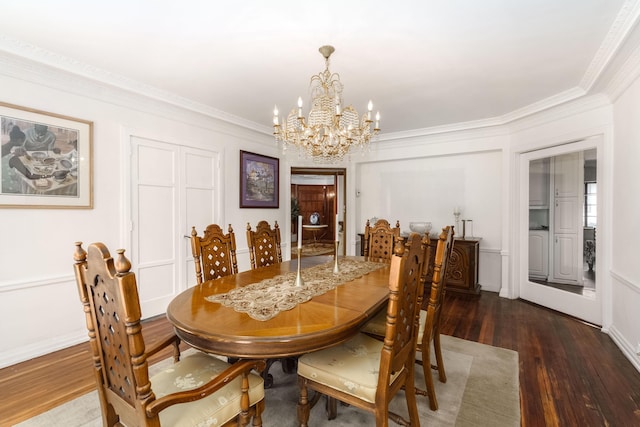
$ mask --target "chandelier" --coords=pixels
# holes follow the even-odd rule
[[[300,152],[318,163],[332,163],[340,161],[344,156],[355,149],[366,150],[370,142],[379,132],[380,112],[376,113],[375,124],[372,129],[372,101],[368,102],[368,111],[360,118],[357,111],[350,105],[342,109],[342,94],[343,86],[337,73],[332,74],[329,70],[329,58],[335,49],[331,46],[321,46],[319,51],[325,59],[325,71],[311,77],[310,87],[311,97],[311,108],[307,118],[303,117],[302,98],[298,97],[298,107],[292,109],[288,116],[280,123],[277,105],[274,110],[273,124],[276,141],[282,143],[283,153],[290,146],[297,148]]]

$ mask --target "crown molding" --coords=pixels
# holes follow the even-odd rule
[[[605,93],[607,93],[611,100],[611,102],[615,102],[620,95],[640,76],[640,46],[638,46],[629,56],[620,69],[609,82],[605,89]]]
[[[24,79],[24,71],[36,82],[64,90],[75,88],[80,85],[90,93],[96,92],[88,87],[97,85],[102,88],[100,92],[102,101],[106,94],[109,101],[118,103],[117,97],[114,91],[104,93],[106,88],[110,88],[153,100],[261,133],[271,134],[272,130],[269,126],[259,124],[157,88],[70,58],[0,34],[0,53],[4,52],[11,56],[13,60],[6,56],[0,60],[7,65],[12,61],[13,69],[17,67],[21,68],[20,72],[12,73],[13,77]],[[51,84],[51,78],[55,79],[55,86]],[[3,73],[7,75],[9,70],[3,69]],[[81,76],[84,80],[79,82],[77,78]],[[57,74],[51,71],[58,70]],[[87,92],[80,93],[86,96]]]
[[[611,62],[637,23],[640,16],[640,1],[636,0],[627,0],[623,5],[609,31],[605,37],[578,86],[588,93],[603,74],[606,68]]]
[[[523,131],[529,128],[540,126],[547,123],[559,120],[563,118],[573,116],[588,111],[603,107],[610,107],[611,103],[607,95],[602,93],[591,95],[583,96],[572,101],[557,105],[553,108],[523,117],[508,123],[511,132]]]
[[[503,115],[488,119],[464,122],[452,124],[392,133],[385,134],[378,137],[380,141],[384,141],[404,139],[429,136],[447,133],[453,133],[507,125],[521,119],[525,118],[570,102],[585,96],[586,92],[578,87],[566,91],[528,105],[524,107],[510,112]]]

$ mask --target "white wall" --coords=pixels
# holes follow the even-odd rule
[[[363,232],[366,220],[375,217],[387,219],[392,225],[399,219],[402,231],[409,231],[409,223],[413,221],[432,221],[432,232],[437,232],[447,225],[455,225],[454,207],[459,206],[462,212],[460,219],[473,219],[473,235],[481,238],[479,261],[479,282],[483,290],[498,292],[501,287],[501,256],[504,218],[503,169],[503,148],[508,144],[508,137],[499,131],[488,132],[481,130],[471,133],[466,132],[404,140],[388,141],[377,143],[369,157],[370,161],[357,163],[355,170],[355,232]]]
[[[93,121],[93,183],[94,209],[0,209],[0,338],[0,367],[5,366],[86,340],[87,333],[73,275],[74,241],[93,242],[102,240],[113,252],[127,243],[127,220],[124,216],[125,196],[128,185],[124,180],[128,159],[123,155],[131,135],[200,148],[214,148],[224,153],[224,176],[221,185],[225,190],[221,218],[211,219],[225,224],[232,223],[237,235],[239,270],[250,268],[245,236],[247,221],[254,226],[260,218],[283,224],[287,217],[283,201],[288,197],[287,187],[282,185],[286,171],[281,171],[280,209],[239,209],[239,149],[272,156],[279,155],[271,136],[186,110],[106,87],[35,64],[32,68],[21,70],[21,66],[0,55],[3,73],[0,77],[3,102]]]
[[[612,323],[610,334],[625,353],[640,371],[640,251],[637,247],[637,238],[640,234],[640,167],[640,120],[640,80],[636,80],[614,103],[614,139],[613,154],[614,160],[612,209],[614,218],[611,231],[611,303],[615,309],[612,313]]]

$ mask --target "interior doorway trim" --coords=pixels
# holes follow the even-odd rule
[[[605,196],[607,185],[603,172],[603,135],[595,135],[583,139],[553,146],[517,153],[518,175],[518,189],[515,202],[517,207],[514,220],[516,243],[515,275],[514,280],[516,296],[555,310],[587,321],[597,325],[603,325],[604,313],[602,301],[607,288],[602,273],[596,276],[597,283],[594,297],[591,298],[535,284],[529,280],[528,267],[529,217],[529,161],[537,159],[597,148],[597,180],[599,187],[605,189],[598,197],[598,224],[606,224]],[[596,257],[597,271],[604,272],[603,247],[598,247]]]
[[[346,248],[347,224],[346,217],[347,219],[347,199],[346,195],[347,181],[347,168],[335,168],[327,167],[329,168],[313,167],[291,167],[291,176],[296,175],[306,175],[327,176],[331,176],[335,177],[335,184],[337,193],[336,197],[341,194],[342,206],[337,206],[337,210],[342,209],[341,215],[343,227],[342,230],[342,241],[343,253],[345,253]],[[342,185],[339,185],[339,181],[338,177],[343,177],[342,181]],[[341,201],[339,197],[337,201]]]

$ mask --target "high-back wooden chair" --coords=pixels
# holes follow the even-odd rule
[[[141,312],[135,276],[130,270],[132,264],[124,255],[124,250],[119,250],[115,261],[103,243],[93,243],[84,251],[81,242],[77,242],[74,255],[76,280],[81,301],[83,305],[92,353],[95,377],[104,426],[180,426],[207,425],[214,419],[221,425],[247,425],[253,417],[253,425],[262,425],[261,416],[264,406],[264,390],[262,377],[251,373],[252,369],[263,370],[264,361],[244,360],[231,365],[217,358],[201,352],[180,359],[179,340],[174,334],[147,349],[142,335]],[[174,345],[174,364],[150,378],[147,358],[172,344]]]
[[[300,395],[298,406],[299,424],[308,425],[310,406],[308,388],[320,393],[375,414],[376,426],[387,426],[389,418],[404,425],[409,425],[404,417],[389,412],[389,403],[400,390],[404,388],[411,427],[419,425],[414,383],[416,344],[422,290],[421,277],[425,259],[426,250],[417,232],[410,235],[411,245],[405,249],[403,238],[399,240],[391,260],[389,282],[390,295],[387,307],[386,328],[384,342],[361,333],[345,343],[301,356],[298,363]]]
[[[392,228],[387,220],[383,219],[378,219],[372,227],[369,220],[367,220],[364,233],[364,256],[375,261],[383,261],[390,262],[394,249],[395,243],[400,236],[400,228],[399,221],[396,221],[396,225]]]
[[[440,341],[440,318],[445,294],[446,284],[445,280],[447,267],[454,246],[454,231],[452,226],[445,226],[440,233],[435,252],[432,283],[424,288],[429,289],[429,294],[424,296],[428,299],[425,310],[422,310],[420,318],[420,327],[418,339],[418,348],[421,352],[421,358],[427,391],[418,390],[418,394],[426,394],[429,399],[431,410],[438,410],[438,405],[431,371],[432,367],[438,371],[440,382],[446,383],[446,377]],[[430,346],[433,343],[436,360],[435,366],[431,364]]]
[[[251,267],[253,269],[274,264],[282,263],[281,243],[280,230],[277,221],[275,221],[273,230],[267,221],[262,220],[258,222],[255,232],[252,230],[249,222],[247,225],[247,230],[246,234],[250,257]]]
[[[423,237],[423,244],[427,244],[427,260],[434,258],[433,270],[431,283],[426,283],[430,260],[425,264],[421,278],[425,291],[425,299],[429,298],[428,302],[422,305],[423,308],[420,313],[420,325],[417,342],[417,350],[421,352],[422,358],[415,361],[422,366],[425,377],[426,390],[416,389],[417,394],[428,396],[431,410],[437,410],[438,406],[430,368],[437,369],[439,376],[439,381],[446,383],[446,376],[440,341],[440,319],[446,287],[445,279],[447,267],[453,248],[454,231],[453,226],[446,226],[442,231],[436,244],[435,254],[431,254],[430,240],[428,235]],[[362,331],[381,340],[385,333],[385,317],[383,313],[379,313],[363,326]],[[429,347],[433,342],[436,363],[432,365]],[[438,266],[438,276],[434,274]]]
[[[197,283],[199,284],[206,281],[238,273],[236,254],[236,246],[235,235],[230,224],[226,235],[217,224],[211,224],[206,227],[203,237],[198,236],[195,227],[192,227],[191,238],[191,247],[195,266]]]

